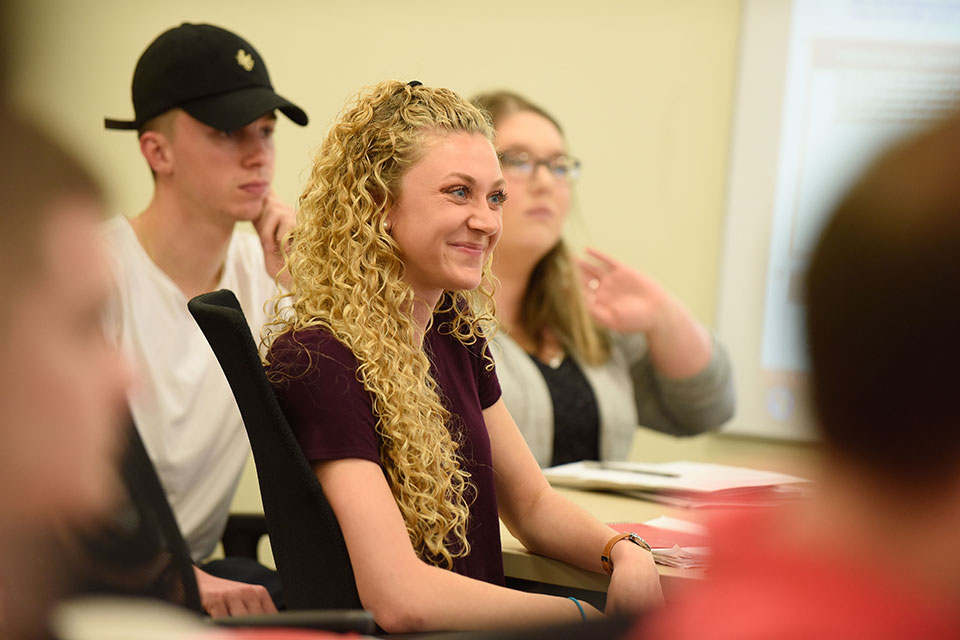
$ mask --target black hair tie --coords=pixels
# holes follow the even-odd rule
[[[422,82],[421,82],[417,80],[413,80],[407,83],[408,87],[413,87],[422,86]]]

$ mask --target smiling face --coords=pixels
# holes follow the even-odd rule
[[[536,263],[559,242],[570,205],[570,186],[567,181],[553,176],[545,165],[535,166],[532,174],[525,176],[504,171],[510,200],[503,208],[503,234],[497,250],[497,263]],[[565,142],[561,134],[549,120],[531,111],[518,111],[505,116],[497,123],[496,145],[499,153],[524,152],[533,160],[551,160],[567,153]]]
[[[253,221],[261,214],[274,174],[275,150],[273,136],[276,120],[274,114],[268,114],[235,131],[223,132],[203,124],[181,110],[176,110],[169,142],[171,153],[169,170],[177,196],[189,210],[207,212],[226,221]]]
[[[481,283],[483,266],[500,237],[502,203],[504,199],[504,183],[496,155],[490,142],[483,135],[464,133],[429,135],[422,158],[408,170],[402,179],[396,202],[386,216],[390,233],[400,250],[405,269],[404,280],[413,287],[416,296],[433,306],[444,290],[472,290]]]

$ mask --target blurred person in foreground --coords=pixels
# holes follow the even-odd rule
[[[145,447],[157,471],[195,563],[201,563],[210,556],[224,532],[235,491],[251,451],[236,402],[213,351],[187,310],[187,300],[201,293],[228,287],[235,293],[256,336],[264,320],[264,303],[276,294],[275,278],[282,264],[277,245],[294,223],[294,212],[271,191],[276,151],[273,137],[278,111],[300,126],[309,122],[304,111],[275,92],[263,59],[251,44],[236,34],[213,25],[184,23],[161,34],[146,48],[137,63],[131,88],[135,114],[133,121],[105,120],[106,128],[137,131],[140,150],[154,177],[154,191],[144,210],[134,217],[116,216],[104,226],[117,280],[116,299],[106,324],[134,367],[139,382],[129,393],[130,410]],[[273,612],[282,595],[277,574],[248,558],[228,558],[203,565],[195,570],[204,609],[213,616]],[[251,222],[257,235],[238,229],[237,222]]]
[[[541,467],[581,460],[626,459],[638,425],[681,437],[718,429],[734,412],[733,380],[726,352],[680,302],[651,278],[593,249],[586,260],[576,260],[561,235],[571,207],[573,184],[580,172],[580,162],[570,155],[560,123],[545,110],[513,92],[499,91],[474,96],[473,102],[491,114],[496,131],[495,142],[510,197],[503,206],[503,234],[494,254],[493,270],[500,283],[495,293],[499,331],[491,340],[506,403]]]
[[[109,296],[111,279],[105,255],[101,251],[98,228],[104,210],[100,190],[85,169],[36,128],[5,107],[0,107],[0,189],[5,196],[0,204],[0,293],[4,301],[0,316],[0,552],[0,638],[42,636],[46,604],[61,585],[54,584],[64,573],[54,559],[53,534],[65,526],[87,525],[114,506],[116,457],[121,445],[123,406],[128,374],[117,350],[105,340],[101,320]]]
[[[960,638],[960,408],[956,403],[960,363],[960,115],[896,147],[882,155],[836,207],[813,253],[805,283],[807,340],[812,366],[812,397],[825,450],[818,491],[808,504],[762,517],[748,518],[716,528],[716,561],[708,579],[674,602],[659,620],[637,632],[636,638],[714,639],[807,638]]]

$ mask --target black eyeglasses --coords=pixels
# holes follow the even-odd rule
[[[520,178],[526,179],[532,176],[536,169],[541,165],[545,166],[552,176],[559,180],[571,182],[577,179],[581,172],[581,164],[579,160],[565,155],[559,155],[548,159],[536,158],[524,151],[508,151],[498,154],[503,171]]]

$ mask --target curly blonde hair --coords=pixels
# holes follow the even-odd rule
[[[316,154],[310,176],[300,198],[298,216],[285,261],[293,286],[276,300],[289,299],[290,305],[265,327],[264,341],[267,346],[283,334],[320,326],[349,348],[358,361],[357,378],[370,394],[379,436],[379,455],[414,548],[423,560],[439,566],[452,567],[453,559],[469,554],[467,531],[470,504],[476,491],[468,472],[461,468],[458,424],[442,403],[413,317],[414,291],[404,280],[404,267],[399,248],[385,229],[386,216],[398,198],[402,177],[423,155],[435,136],[461,132],[482,135],[492,141],[494,133],[486,114],[450,90],[386,81],[361,92],[343,111]],[[494,319],[490,259],[476,291],[444,291],[434,312],[451,312],[453,319],[436,329],[454,335],[462,344],[473,344]],[[273,369],[272,381],[280,382],[285,373]]]

